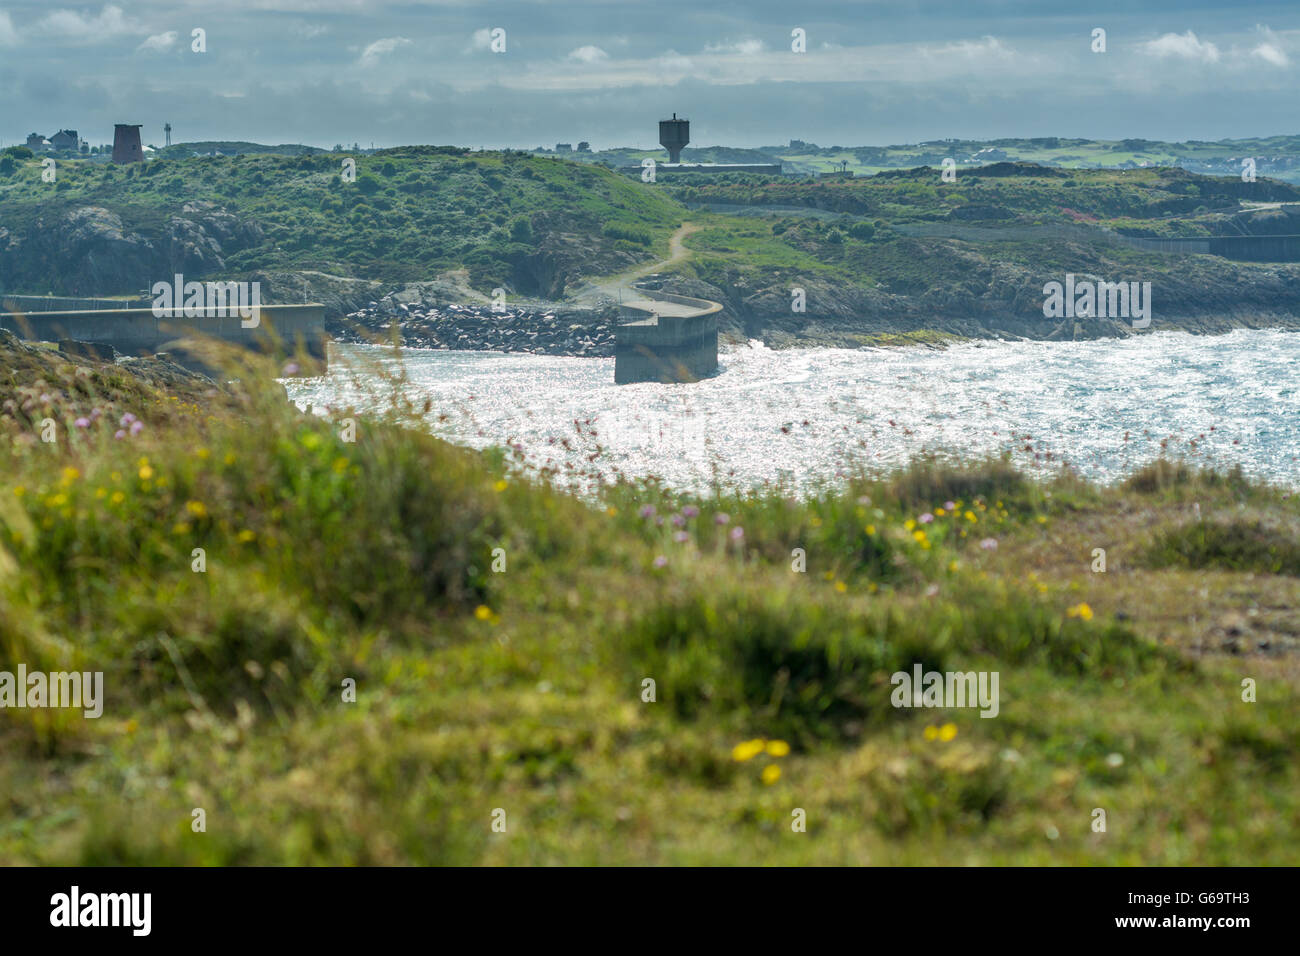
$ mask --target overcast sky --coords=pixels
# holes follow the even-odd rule
[[[142,123],[145,143],[162,143],[164,121],[173,123],[173,141],[220,140],[378,145],[425,143],[494,147],[590,141],[594,148],[656,145],[658,119],[675,112],[692,120],[692,145],[760,146],[799,138],[825,145],[879,145],[954,137],[1047,136],[1184,140],[1300,133],[1300,2],[1105,0],[1095,3],[1013,0],[780,0],[509,0],[489,3],[472,0],[147,0],[84,4],[47,0],[0,0],[0,142],[9,143],[71,127],[92,143],[111,142],[113,123]],[[1092,52],[1094,28],[1106,30],[1106,53]],[[792,30],[806,33],[806,53],[792,53]],[[505,52],[492,52],[491,30],[505,30]],[[194,29],[206,30],[206,52],[192,52]]]

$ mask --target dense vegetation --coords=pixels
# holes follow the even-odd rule
[[[99,721],[61,710],[0,710],[0,863],[1075,863],[1148,864],[1297,863],[1292,824],[1300,807],[1294,667],[1297,595],[1294,554],[1269,545],[1300,520],[1300,499],[1230,474],[1195,473],[1162,462],[1107,490],[1068,477],[1036,484],[998,460],[959,468],[930,460],[891,476],[860,475],[799,501],[777,494],[678,496],[651,483],[621,485],[586,503],[511,467],[507,452],[472,453],[431,438],[418,421],[433,411],[396,401],[383,417],[300,415],[258,368],[221,390],[200,379],[148,380],[119,367],[76,364],[51,351],[0,342],[0,668],[104,670],[107,704]],[[982,720],[974,709],[920,711],[890,707],[890,674],[918,662],[928,669],[1000,671],[1000,716]],[[1199,518],[1220,522],[1211,536],[1182,530]],[[1258,681],[1258,702],[1242,701],[1242,679]],[[1096,547],[1108,549],[1106,573],[1095,573]],[[206,811],[206,833],[192,830],[194,808]],[[46,418],[57,424],[56,441],[39,440]],[[790,829],[797,809],[806,811],[807,833]],[[1094,832],[1095,809],[1107,811],[1107,832]],[[496,809],[505,811],[506,833],[491,830]]]

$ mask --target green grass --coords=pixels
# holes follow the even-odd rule
[[[1192,494],[1208,516],[1249,503],[1278,523],[1297,519],[1296,501],[1279,490],[1158,465],[1153,486],[1099,488],[1067,476],[1042,484],[1000,462],[919,461],[895,475],[855,478],[796,499],[772,493],[685,496],[651,485],[619,484],[598,501],[582,501],[507,466],[508,455],[452,448],[416,427],[423,410],[396,404],[382,416],[300,415],[260,370],[213,395],[200,379],[158,383],[0,342],[0,668],[104,670],[107,702],[99,721],[61,710],[0,710],[0,862],[53,864],[770,863],[1294,864],[1300,794],[1292,660],[1197,655],[1162,615],[1188,602],[1187,571],[1116,564],[1109,575],[1088,574],[1087,553],[1097,531],[1148,541],[1134,514],[1171,522]],[[1000,672],[1000,711],[894,709],[889,676],[916,663],[930,669]],[[1286,587],[1256,574],[1216,590],[1221,604],[1243,587]],[[137,435],[112,437],[127,410],[146,423]],[[1258,678],[1258,703],[1241,701],[1241,677]],[[45,417],[60,424],[56,443],[34,437]],[[1094,808],[1107,810],[1108,833],[1091,831]],[[207,832],[191,831],[192,809],[206,810]],[[491,831],[493,810],[506,811],[506,833]],[[790,830],[796,809],[807,813],[807,833]],[[205,549],[206,572],[193,571],[193,548]],[[97,407],[102,413],[88,429],[72,423]],[[346,678],[356,680],[356,703],[341,697]],[[1118,606],[1128,587],[1144,600]]]

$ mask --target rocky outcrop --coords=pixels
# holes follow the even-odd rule
[[[160,229],[148,235],[143,229],[128,229],[119,214],[100,206],[88,205],[59,208],[37,216],[24,231],[0,227],[0,286],[9,289],[38,289],[66,295],[113,295],[138,292],[179,272],[189,279],[205,279],[224,272],[228,256],[263,240],[260,226],[244,221],[210,202],[186,203],[180,215],[171,216]]]

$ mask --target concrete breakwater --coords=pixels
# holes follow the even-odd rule
[[[714,301],[658,291],[638,286],[634,289],[653,305],[624,305],[624,313],[631,321],[617,327],[615,382],[621,384],[640,382],[690,382],[717,371],[718,343],[716,314],[724,307]]]
[[[260,306],[254,325],[246,326],[240,315],[186,317],[181,311],[157,313],[151,308],[91,309],[65,311],[0,312],[0,327],[28,341],[68,342],[107,346],[124,355],[149,355],[165,349],[184,364],[187,350],[179,345],[185,339],[214,339],[261,352],[290,355],[301,352],[324,367],[328,357],[322,306],[316,304]]]
[[[394,327],[398,328],[403,346],[414,348],[515,352],[605,358],[614,354],[614,327],[617,321],[615,310],[510,308],[500,312],[487,305],[454,305],[431,307],[403,303],[391,306],[372,301],[369,306],[328,325],[334,339],[344,342],[388,341]]]

